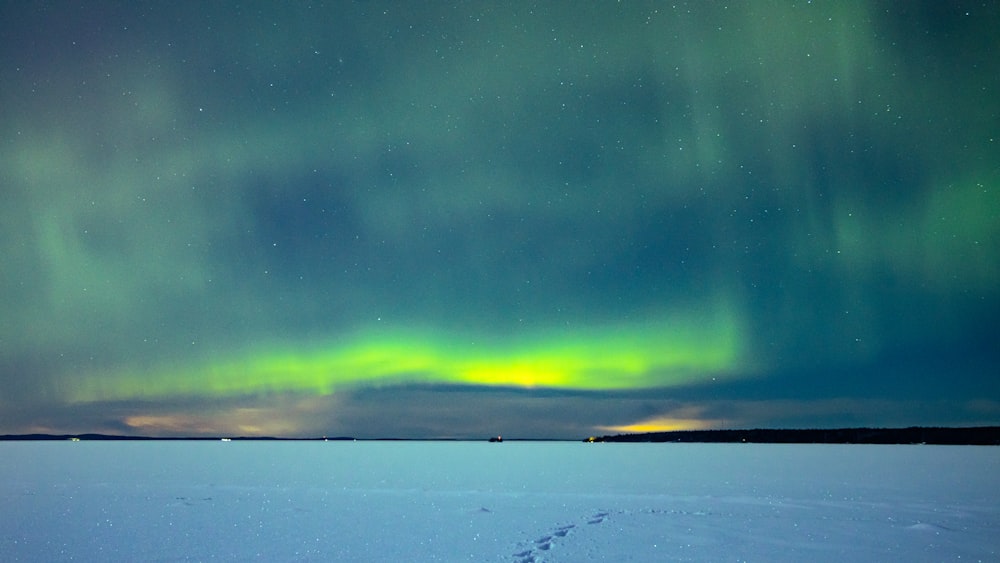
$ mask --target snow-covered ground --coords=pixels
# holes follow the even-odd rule
[[[0,561],[335,561],[909,561],[1000,561],[1000,447],[821,445],[506,443],[420,442],[234,442],[0,442]]]

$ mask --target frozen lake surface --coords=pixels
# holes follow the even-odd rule
[[[502,443],[433,442],[234,442],[7,442],[0,445],[0,561],[505,561],[522,563],[548,561],[1000,561],[1000,447],[830,445]]]

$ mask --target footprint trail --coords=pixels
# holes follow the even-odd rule
[[[523,549],[513,554],[515,563],[543,563],[545,559],[544,555],[574,534],[580,531],[581,527],[576,524],[566,524],[555,528],[550,532],[532,541]],[[611,514],[606,511],[600,511],[585,519],[586,525],[595,525],[603,523]]]

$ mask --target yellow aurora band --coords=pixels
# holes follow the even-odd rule
[[[79,378],[68,398],[73,402],[166,398],[184,396],[220,397],[285,392],[329,394],[341,389],[409,384],[451,384],[483,386],[591,390],[618,390],[676,386],[708,378],[746,374],[748,366],[742,360],[741,329],[732,317],[713,315],[689,318],[684,322],[651,322],[590,329],[554,331],[525,337],[498,339],[411,329],[366,330],[331,346],[313,346],[308,349],[274,346],[266,351],[244,353],[230,359],[185,366],[160,367],[152,371],[129,369]]]

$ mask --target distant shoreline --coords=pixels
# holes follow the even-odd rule
[[[875,444],[894,445],[917,444],[940,445],[1000,445],[1000,426],[983,426],[977,427],[838,428],[834,429],[751,429],[691,430],[594,436],[581,441],[595,443],[758,443],[781,444]],[[53,434],[36,433],[0,435],[0,441],[292,441],[441,442],[485,442],[489,439],[435,438],[358,438],[346,436],[297,438],[256,436],[172,437],[134,436],[91,433],[77,434]],[[511,442],[572,442],[580,440],[536,439],[506,439]]]
[[[0,442],[9,441],[209,441],[252,441],[297,442],[316,441],[325,442],[348,441],[371,442],[480,442],[497,441],[491,438],[478,439],[474,438],[446,438],[442,437],[414,438],[385,437],[369,438],[359,438],[346,436],[326,437],[290,437],[256,436],[142,436],[104,434],[96,433],[72,434],[55,434],[34,433],[30,434],[14,434],[0,435]],[[506,440],[517,442],[578,442],[578,439],[523,438]]]
[[[932,427],[876,428],[800,429],[760,429],[696,430],[625,434],[587,438],[586,442],[643,443],[746,443],[797,444],[878,444],[893,445],[916,444],[941,445],[1000,445],[1000,426],[985,426],[981,427]]]

